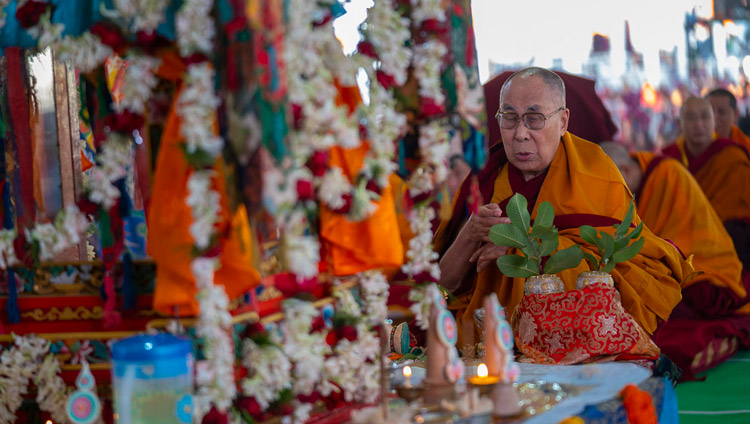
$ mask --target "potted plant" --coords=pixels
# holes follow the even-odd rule
[[[523,195],[517,193],[510,199],[505,212],[510,219],[510,223],[494,225],[490,231],[490,238],[495,245],[516,248],[520,254],[507,254],[497,258],[497,266],[503,274],[509,277],[526,278],[525,293],[554,293],[564,291],[563,283],[555,274],[579,264],[583,257],[583,253],[578,244],[556,252],[559,243],[558,230],[553,226],[554,208],[550,202],[542,202],[537,209],[537,215],[532,229],[530,222],[530,215],[527,209],[527,201]]]
[[[583,252],[583,256],[589,263],[593,271],[584,272],[579,275],[577,282],[577,288],[582,288],[594,283],[603,283],[614,286],[614,282],[610,274],[617,263],[627,261],[634,257],[641,249],[645,243],[645,239],[641,237],[630,244],[632,240],[639,237],[643,228],[643,222],[639,223],[633,230],[629,232],[635,209],[634,202],[632,202],[622,222],[613,226],[615,231],[613,236],[604,231],[597,231],[594,227],[586,225],[580,227],[580,234],[584,241],[596,247],[599,253],[600,259],[588,252]]]

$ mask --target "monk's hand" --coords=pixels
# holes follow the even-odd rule
[[[491,244],[486,244],[481,247],[474,253],[470,259],[472,263],[476,262],[477,266],[477,273],[479,273],[498,258],[506,254],[509,248],[506,246],[499,246],[489,243]]]
[[[489,233],[492,226],[503,223],[508,223],[510,222],[509,218],[503,216],[502,211],[498,205],[494,203],[491,203],[480,207],[477,213],[471,216],[469,223],[470,237],[473,241],[490,243]]]

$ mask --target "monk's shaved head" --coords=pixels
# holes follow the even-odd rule
[[[686,99],[680,109],[680,118],[684,120],[686,112],[694,110],[699,110],[703,109],[713,111],[710,102],[704,98],[691,96]]]
[[[707,99],[695,97],[689,97],[683,104],[680,111],[680,121],[685,141],[685,146],[692,156],[697,156],[705,151],[713,141],[715,128],[715,124],[712,107]]]
[[[514,79],[519,78],[525,79],[531,77],[538,77],[542,79],[556,102],[558,104],[564,107],[566,104],[566,92],[564,83],[560,76],[553,72],[547,69],[539,67],[529,67],[520,70],[512,74],[505,82],[500,91],[500,104],[502,104],[504,96],[508,88]]]
[[[636,193],[640,187],[642,176],[642,172],[640,166],[630,155],[628,151],[623,145],[611,141],[608,141],[598,144],[612,160],[620,171],[631,192]]]

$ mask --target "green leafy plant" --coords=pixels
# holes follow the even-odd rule
[[[608,273],[612,271],[617,263],[627,261],[634,257],[641,249],[645,243],[645,239],[641,237],[631,244],[630,241],[640,236],[643,228],[642,222],[630,232],[627,232],[631,225],[634,213],[634,204],[632,201],[625,217],[621,224],[614,225],[615,232],[613,236],[603,231],[598,231],[591,226],[585,225],[580,227],[580,233],[582,238],[588,243],[596,247],[600,255],[601,259],[597,259],[594,255],[586,252],[583,253],[584,257],[590,264],[592,269]]]
[[[527,278],[531,276],[543,274],[555,274],[578,265],[584,257],[579,245],[575,245],[552,254],[559,246],[558,230],[553,226],[554,214],[554,208],[550,202],[543,202],[538,207],[533,229],[530,224],[530,215],[527,209],[527,199],[522,195],[517,193],[510,199],[505,212],[510,219],[510,224],[499,224],[492,227],[490,231],[490,238],[495,245],[517,248],[523,255],[513,254],[507,254],[497,258],[497,266],[504,275],[511,277]],[[542,267],[544,257],[549,257]]]

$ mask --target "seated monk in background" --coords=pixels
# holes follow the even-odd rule
[[[733,247],[732,240],[698,184],[688,170],[674,159],[648,152],[630,153],[621,145],[607,142],[599,144],[619,168],[628,186],[635,196],[638,214],[646,225],[658,236],[673,242],[687,255],[692,256],[692,263],[697,273],[682,286],[683,298],[670,317],[654,335],[654,340],[667,356],[683,369],[686,378],[719,364],[734,354],[739,347],[750,348],[750,308],[747,281],[742,280],[742,266]],[[728,340],[727,349],[722,353],[708,354],[713,342]]]
[[[714,114],[715,130],[719,138],[724,138],[729,139],[741,145],[750,153],[750,137],[744,134],[740,128],[736,125],[739,115],[736,98],[731,92],[725,89],[719,88],[711,91],[706,95],[706,99],[710,102]]]
[[[744,269],[744,273],[750,272],[750,154],[738,144],[728,139],[718,138],[714,132],[715,123],[711,106],[707,100],[699,98],[688,98],[683,105],[680,114],[680,120],[684,136],[679,138],[675,143],[664,149],[663,154],[676,159],[682,163],[693,175],[716,212],[733,241],[734,246]]]
[[[504,215],[504,209],[511,196],[521,192],[528,200],[528,206],[534,220],[537,204],[549,200],[555,208],[555,224],[559,231],[559,250],[577,244],[598,258],[597,250],[581,239],[578,227],[587,224],[612,233],[612,226],[624,218],[632,198],[617,168],[598,146],[568,133],[567,126],[570,112],[565,106],[565,88],[561,79],[553,72],[540,68],[526,68],[509,77],[500,92],[500,108],[498,115],[502,140],[490,149],[490,158],[478,177],[481,194],[487,203],[469,216],[468,209],[469,179],[465,180],[455,198],[451,220],[443,221],[436,235],[435,246],[440,255],[441,285],[458,296],[459,346],[474,343],[476,334],[467,334],[473,323],[473,311],[481,306],[483,297],[494,291],[510,317],[524,295],[524,279],[504,276],[495,265],[495,260],[508,252],[508,248],[492,245],[488,233],[493,225],[510,221]],[[629,261],[618,264],[612,274],[625,309],[648,334],[652,334],[680,300],[680,283],[692,269],[682,258],[676,248],[644,228],[642,234],[646,241],[642,251]],[[589,263],[583,260],[578,266],[558,274],[568,290],[574,289],[578,273],[590,270]],[[641,219],[635,215],[632,224],[637,225]]]

